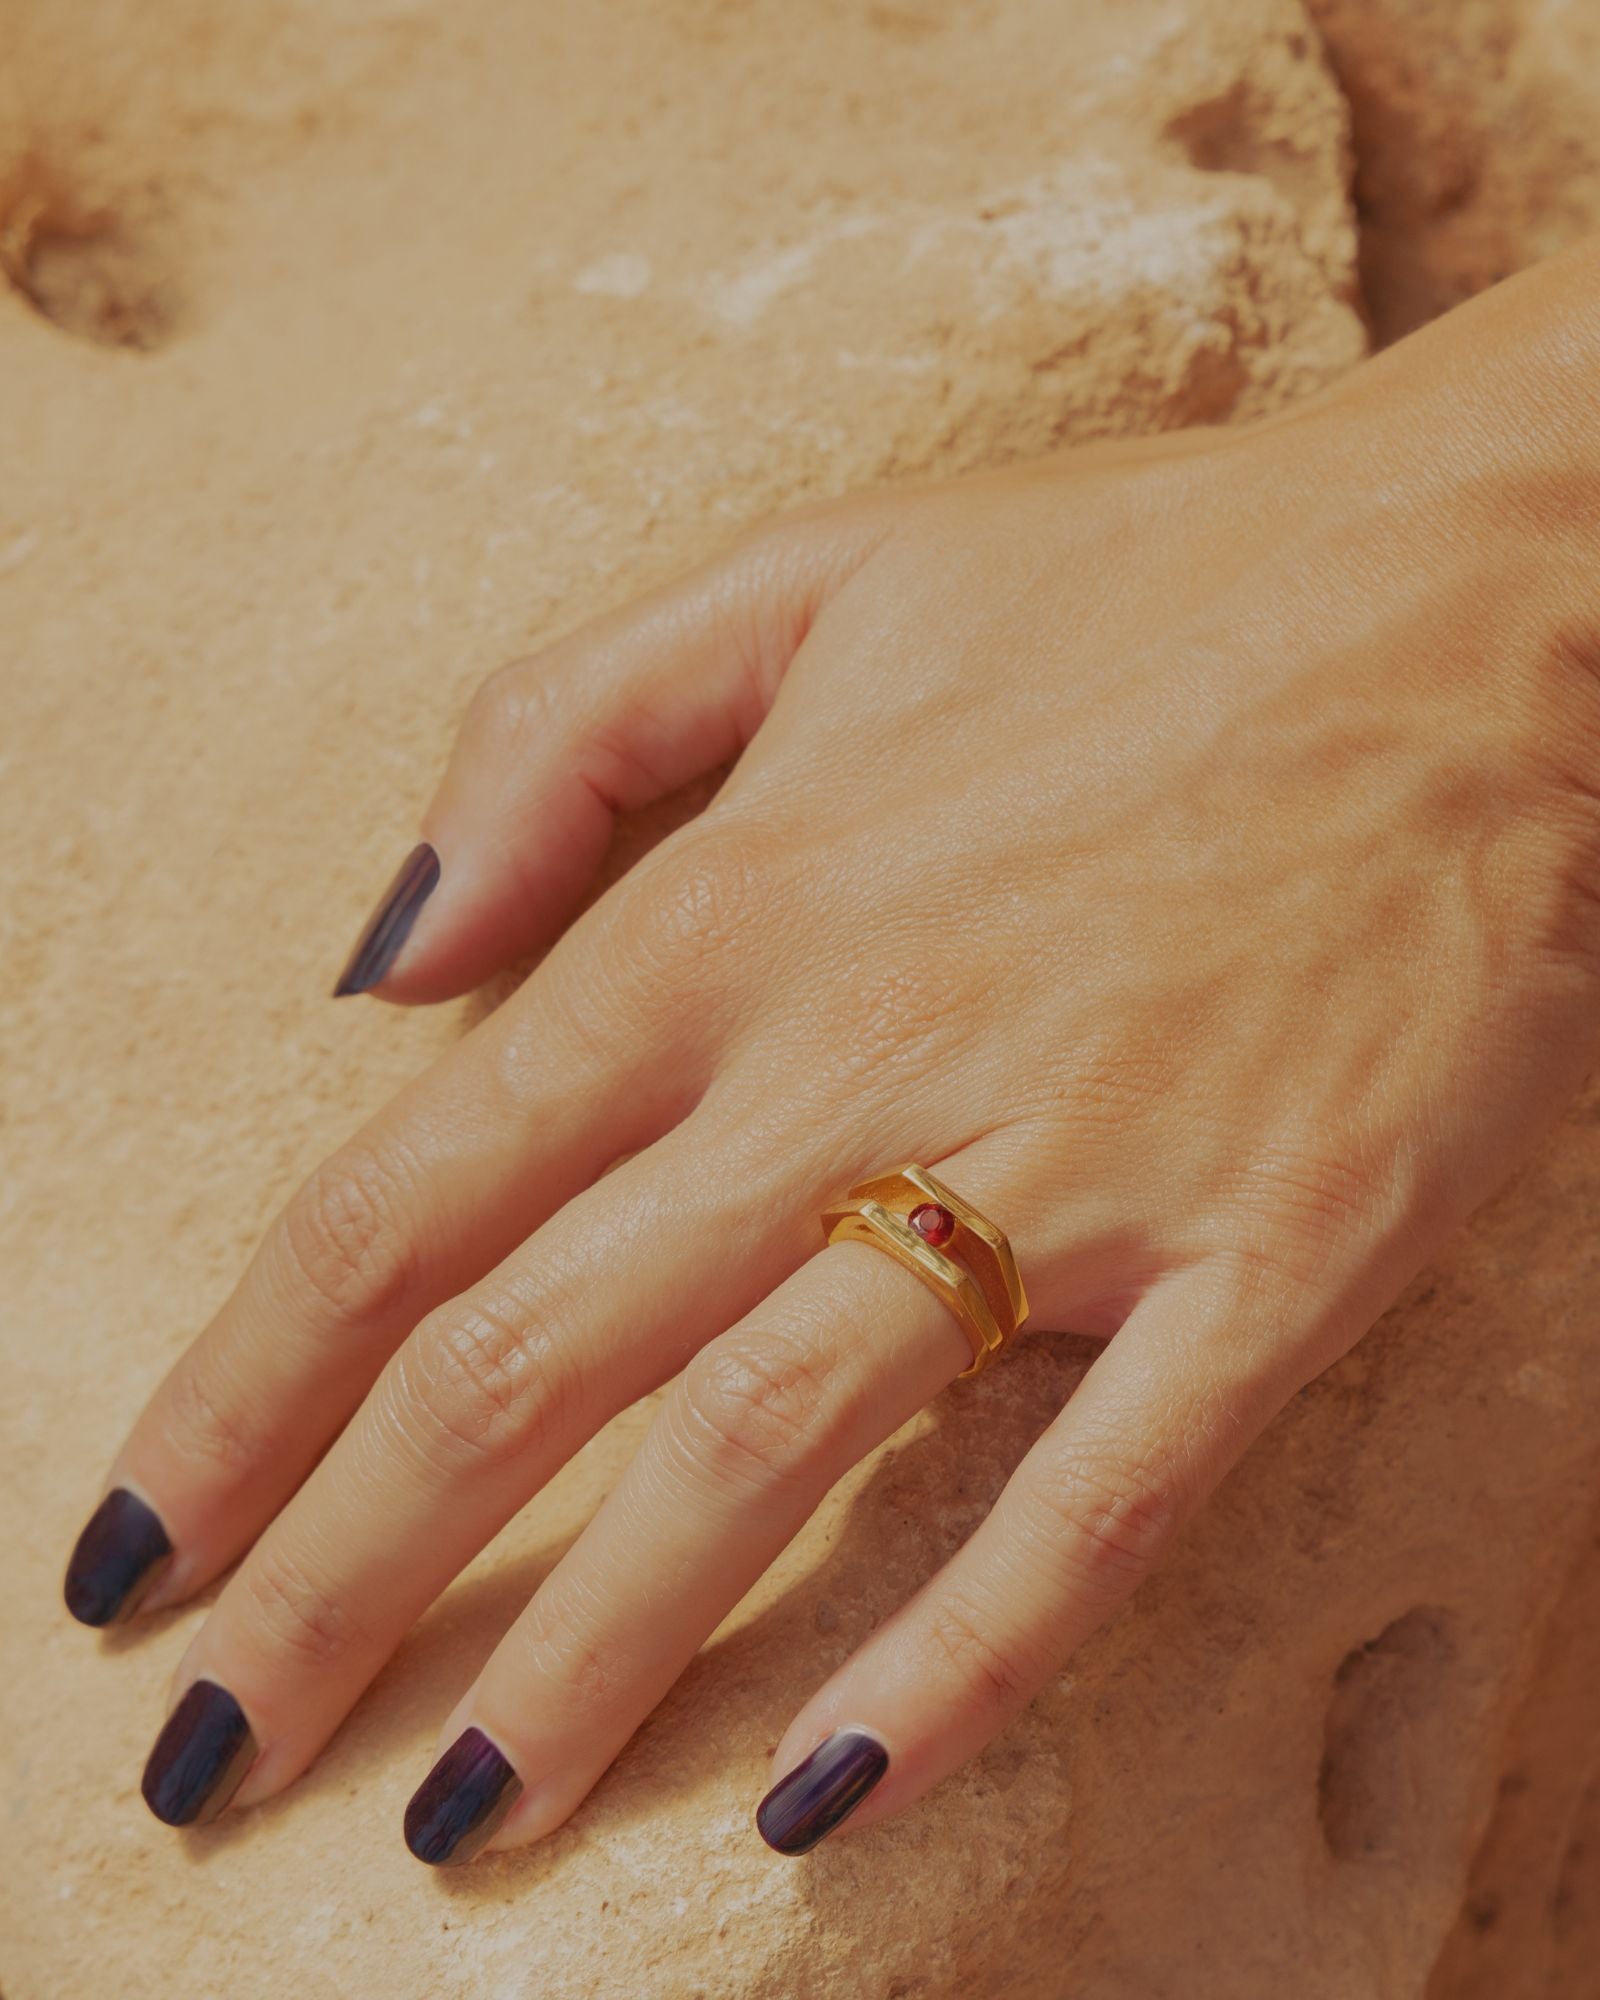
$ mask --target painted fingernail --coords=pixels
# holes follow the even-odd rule
[[[463,1863],[477,1854],[501,1825],[524,1787],[513,1767],[484,1732],[473,1726],[465,1731],[437,1761],[407,1806],[404,1825],[406,1843],[415,1858],[436,1866]]]
[[[202,1679],[193,1682],[173,1711],[159,1735],[147,1761],[141,1787],[145,1801],[157,1818],[172,1826],[204,1825],[223,1810],[256,1758],[258,1746],[237,1700],[216,1682]]]
[[[173,1553],[172,1545],[156,1513],[128,1489],[115,1488],[105,1496],[81,1532],[70,1557],[64,1584],[64,1600],[73,1617],[88,1626],[101,1627],[131,1615],[167,1567]]]
[[[411,931],[417,915],[439,880],[440,862],[435,848],[423,841],[412,849],[366,924],[333,991],[333,997],[362,993],[379,983],[392,966]]]
[[[876,1737],[863,1730],[851,1728],[834,1732],[770,1790],[757,1809],[757,1826],[764,1840],[779,1853],[795,1857],[812,1849],[858,1807],[883,1776],[889,1763],[887,1750]]]

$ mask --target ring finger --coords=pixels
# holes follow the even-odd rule
[[[699,1351],[673,1386],[618,1486],[543,1585],[450,1718],[441,1740],[446,1747],[407,1809],[406,1839],[417,1857],[436,1864],[465,1861],[488,1845],[509,1846],[539,1837],[566,1820],[716,1627],[806,1521],[838,1478],[920,1409],[972,1359],[966,1339],[946,1305],[894,1263],[860,1244],[842,1243],[811,1258],[738,1324]],[[975,1149],[956,1160],[951,1175],[981,1203],[983,1177]]]

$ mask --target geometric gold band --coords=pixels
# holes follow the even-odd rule
[[[913,1164],[862,1182],[821,1213],[826,1242],[860,1241],[884,1251],[933,1290],[958,1318],[972,1348],[973,1360],[958,1380],[976,1375],[1025,1322],[1029,1305],[1006,1235],[926,1170]]]

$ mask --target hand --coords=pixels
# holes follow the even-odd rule
[[[845,1471],[950,1382],[971,1357],[955,1319],[910,1275],[865,1245],[819,1248],[818,1210],[855,1179],[916,1159],[1009,1232],[1041,1326],[1108,1337],[1094,1365],[969,1542],[825,1684],[787,1729],[761,1828],[798,1852],[857,1805],[856,1826],[903,1808],[979,1749],[1137,1585],[1210,1489],[1287,1399],[1357,1339],[1449,1229],[1510,1170],[1581,1079],[1600,1002],[1600,619],[1592,576],[1600,449],[1568,463],[1594,357],[1547,329],[1593,279],[1593,256],[1516,280],[1279,418],[830,505],[762,529],[698,572],[490,679],[422,827],[439,864],[415,867],[343,983],[406,1002],[443,999],[562,932],[520,990],[316,1170],[275,1221],[233,1294],[139,1417],[70,1570],[68,1602],[90,1622],[183,1600],[243,1558],[185,1655],[144,1790],[174,1824],[274,1794],[306,1768],[412,1623],[475,1553],[614,1412],[669,1382],[638,1456],[450,1716],[406,1833],[431,1862],[540,1837],[569,1816],[713,1629]],[[570,924],[617,813],[738,755],[716,800]]]

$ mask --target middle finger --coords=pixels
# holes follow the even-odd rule
[[[174,1685],[185,1690],[151,1752],[143,1789],[155,1814],[175,1825],[212,1817],[235,1793],[243,1804],[273,1793],[304,1770],[415,1620],[462,1567],[605,1420],[674,1373],[705,1338],[738,1318],[807,1254],[811,1217],[783,1195],[795,1172],[760,1137],[712,1136],[716,1115],[706,1107],[578,1196],[484,1279],[428,1316],[390,1362],[350,1425],[230,1581],[181,1662]]]
[[[504,1847],[544,1835],[568,1817],[723,1618],[794,1536],[837,1479],[941,1390],[972,1357],[965,1336],[946,1305],[889,1259],[858,1243],[821,1249],[738,1325],[703,1348],[676,1381],[617,1486],[542,1586],[445,1726],[442,1753],[406,1812],[406,1839],[417,1858],[436,1864],[465,1862],[491,1840]]]

